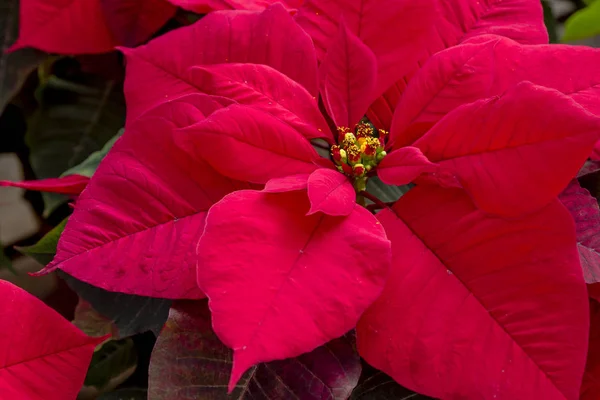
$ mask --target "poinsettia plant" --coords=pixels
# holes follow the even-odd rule
[[[549,44],[539,0],[482,1],[468,0],[309,0],[302,2],[91,1],[84,4],[22,0],[20,36],[13,49],[29,46],[63,54],[102,53],[118,47],[125,60],[126,129],[90,156],[49,179],[2,184],[71,195],[72,214],[37,245],[22,250],[46,265],[37,276],[57,271],[81,297],[74,323],[92,336],[120,339],[149,330],[158,335],[148,367],[148,399],[229,398],[371,399],[383,385],[397,399],[410,391],[441,399],[589,399],[598,395],[595,349],[600,216],[597,200],[575,180],[597,174],[596,146],[600,137],[600,77],[592,68],[600,59],[600,49]],[[207,16],[141,44],[176,13],[176,5]],[[33,398],[48,398],[39,386],[19,389]],[[0,381],[14,392],[14,373]],[[87,15],[102,15],[86,25]],[[55,25],[59,14],[69,23]]]

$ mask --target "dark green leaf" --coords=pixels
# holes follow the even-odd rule
[[[0,269],[6,268],[15,273],[15,271],[13,268],[12,263],[10,259],[5,253],[4,247],[2,243],[0,241]]]
[[[212,330],[209,310],[206,301],[177,301],[170,312],[168,321],[157,340],[151,359],[149,374],[149,400],[182,400],[203,399],[207,400],[234,399],[240,400],[258,398],[266,400],[293,399],[313,400],[330,399],[347,399],[358,381],[361,370],[359,358],[354,349],[354,334],[349,334],[296,358],[260,364],[247,372],[238,383],[231,396],[227,396],[227,385],[230,375],[232,355],[231,350],[221,343]]]
[[[109,384],[112,379],[116,378],[125,373],[131,374],[137,365],[137,352],[133,342],[130,338],[119,340],[110,340],[104,343],[101,348],[95,351],[90,364],[85,380],[84,385],[89,386],[93,386],[99,389],[105,388]]]
[[[408,186],[395,186],[387,185],[380,181],[378,177],[370,177],[367,183],[367,191],[372,194],[376,196],[380,200],[384,202],[393,202],[397,201],[400,197],[408,191]]]
[[[107,291],[93,286],[79,280],[59,270],[58,275],[65,280],[69,287],[92,306],[97,312],[113,321],[118,331],[118,337],[126,337],[145,332],[151,331],[158,335],[163,325],[167,319],[171,302],[170,300],[138,296],[112,292]]]
[[[33,258],[43,265],[50,263],[54,257],[59,239],[66,225],[68,218],[66,218],[58,225],[50,231],[35,244],[31,246],[23,247],[15,247],[18,251]]]
[[[377,370],[363,362],[363,371],[358,385],[351,395],[350,400],[433,400],[432,398],[422,395],[416,393],[403,387],[397,383],[389,376]]]
[[[554,16],[551,8],[547,0],[541,0],[542,2],[544,17],[544,22],[549,35],[549,39],[550,43],[557,43],[558,39],[556,28],[556,20]]]
[[[106,393],[100,396],[98,400],[148,400],[148,393],[146,389],[130,388],[125,389],[121,389],[110,393]]]
[[[588,6],[574,13],[565,23],[565,30],[562,38],[562,42],[568,42],[590,38],[600,34],[600,1],[595,1]]]
[[[5,107],[20,89],[28,75],[43,61],[46,56],[43,52],[32,49],[23,49],[7,54],[5,52],[16,40],[18,33],[19,9],[19,0],[0,0],[0,40],[1,44],[0,59],[0,115]]]
[[[64,172],[61,176],[64,176],[76,174],[86,176],[91,178],[100,163],[112,147],[116,141],[120,138],[124,131],[124,129],[120,129],[118,133],[103,146],[103,148],[90,154],[83,162],[71,168]]]
[[[61,176],[63,172],[81,163],[93,152],[101,149],[124,124],[125,106],[121,87],[111,81],[105,81],[83,73],[73,76],[74,82],[51,76],[40,90],[40,107],[31,117],[26,139],[31,151],[30,159],[32,167],[37,177],[41,179]],[[46,205],[46,216],[66,198],[44,194]]]

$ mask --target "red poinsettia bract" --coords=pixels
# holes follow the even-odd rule
[[[0,311],[0,318],[3,322],[0,326],[0,388],[3,397],[9,399],[54,400],[72,399],[76,397],[83,383],[95,346],[104,341],[107,337],[93,338],[87,336],[40,300],[21,289],[6,281],[0,280],[0,297],[5,305]]]
[[[388,101],[389,90],[401,94],[403,87],[432,53],[486,33],[502,34],[524,43],[542,43],[546,39],[538,1],[463,1],[450,10],[439,0],[421,2],[371,0],[355,8],[331,1],[315,12],[316,2],[307,2],[293,18],[281,4],[260,12],[216,11],[195,24],[159,38],[140,48],[126,49],[128,117],[126,132],[100,165],[78,202],[47,271],[59,268],[80,279],[108,290],[166,298],[209,298],[215,332],[235,353],[230,389],[248,367],[256,363],[297,356],[357,327],[359,353],[369,362],[409,388],[441,398],[518,398],[577,399],[584,369],[589,323],[587,291],[580,267],[572,218],[555,197],[566,187],[591,152],[600,132],[600,120],[564,91],[518,79],[501,93],[483,94],[445,111],[443,116],[411,141],[403,142],[404,129],[384,130],[396,101]],[[375,175],[389,185],[418,184],[390,208],[367,191],[367,180]],[[395,15],[393,41],[381,25]],[[399,106],[393,120],[401,120],[404,109]],[[316,26],[323,17],[325,36]],[[383,100],[392,109],[377,108]],[[325,158],[314,147],[325,147]],[[376,216],[368,210],[383,208]]]
[[[188,10],[203,14],[216,10],[238,9],[243,10],[261,10],[273,3],[273,0],[87,0],[83,1],[71,0],[20,0],[20,30],[17,42],[11,47],[11,51],[26,47],[32,47],[52,53],[65,54],[92,54],[112,51],[117,46],[135,46],[145,41],[164,25],[175,15],[178,6]],[[292,0],[285,4],[292,10],[299,6],[300,1]]]

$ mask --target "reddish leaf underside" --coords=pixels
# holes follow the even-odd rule
[[[228,63],[248,63],[268,65],[300,84],[315,97],[317,93],[317,67],[314,49],[309,36],[298,27],[281,4],[276,4],[261,12],[238,12],[224,11],[211,13],[193,25],[170,32],[152,41],[147,45],[132,49],[122,49],[126,56],[127,64],[125,91],[128,107],[128,124],[147,110],[167,100],[186,94],[199,92],[190,79],[188,70],[195,66]]]
[[[206,301],[180,301],[174,303],[168,320],[153,350],[149,371],[149,398],[156,400],[176,400],[215,399],[227,397],[227,387],[232,361],[232,351],[220,342],[212,329],[210,313]],[[267,399],[286,398],[298,398],[310,400],[336,399],[347,399],[358,380],[361,370],[360,360],[354,349],[354,336],[348,334],[297,358],[260,364],[248,371],[236,386],[231,394],[231,398],[263,398]]]
[[[119,45],[130,46],[138,45],[146,40],[175,15],[176,8],[166,0],[100,0],[104,18],[109,29],[113,37]],[[97,18],[101,16],[94,16]]]
[[[586,356],[589,322],[587,292],[580,269],[572,220],[564,207],[556,200],[539,212],[520,219],[509,220],[489,216],[477,209],[462,190],[417,186],[399,200],[392,209],[377,214],[393,246],[392,268],[383,293],[362,317],[357,327],[358,351],[368,363],[390,375],[403,386],[435,398],[522,399],[574,400],[578,397]]]
[[[567,185],[584,163],[600,134],[600,120],[584,110],[570,98],[557,91],[522,82],[501,96],[482,100],[459,107],[445,117],[414,144],[432,161],[455,172],[463,186],[472,197],[478,206],[491,213],[507,216],[520,215],[537,210],[552,201]]]
[[[583,273],[586,283],[590,284],[595,283],[600,281],[600,209],[598,205],[598,201],[585,189],[580,186],[577,180],[573,180],[565,190],[559,195],[559,199],[571,214],[575,223],[577,239],[577,244]]]
[[[537,85],[556,89],[568,96],[595,114],[600,114],[600,81],[595,66],[600,63],[600,50],[581,46],[549,45],[522,45],[508,38],[492,35],[486,35],[471,40],[459,46],[453,47],[432,57],[414,78],[395,111],[391,132],[391,138],[396,148],[413,143],[445,115],[460,105],[501,94],[521,81],[529,81]],[[570,79],[563,79],[566,74]]]
[[[305,191],[272,194],[253,191],[240,191],[227,196],[211,208],[207,218],[205,231],[198,244],[198,284],[209,298],[215,332],[226,345],[234,350],[234,362],[229,388],[232,389],[246,370],[256,363],[298,356],[344,334],[353,328],[362,312],[377,298],[384,282],[390,257],[389,244],[381,227],[366,209],[357,206],[348,217],[334,217],[323,214],[305,215],[310,205]]]
[[[10,399],[45,400],[55,400],[74,399],[82,386],[95,346],[107,338],[92,338],[87,336],[38,299],[21,289],[8,282],[0,280],[0,296],[4,306],[0,308],[0,318],[3,322],[0,327],[0,392],[3,398]]]
[[[204,296],[195,284],[196,244],[203,230],[206,210],[226,194],[237,189],[250,188],[248,184],[228,179],[220,175],[202,160],[195,157],[195,150],[202,143],[186,142],[176,145],[176,136],[181,134],[178,128],[200,120],[223,106],[222,99],[204,95],[192,95],[177,101],[164,104],[133,124],[111,150],[101,164],[80,198],[59,242],[56,256],[44,271],[59,268],[78,279],[107,290],[143,296],[167,298],[200,298]]]
[[[8,186],[17,187],[29,190],[56,193],[68,195],[79,195],[86,187],[89,181],[88,177],[80,175],[69,175],[61,178],[52,178],[36,180],[15,182],[9,181],[0,181],[0,186]]]
[[[174,15],[176,8],[163,0],[88,0],[84,1],[70,0],[21,0],[20,5],[20,27],[19,38],[10,50],[14,50],[25,47],[34,47],[51,53],[68,54],[87,54],[108,52],[118,45],[135,45],[145,40]]]

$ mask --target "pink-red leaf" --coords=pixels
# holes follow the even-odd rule
[[[357,330],[359,352],[368,363],[390,375],[403,386],[432,397],[446,399],[524,399],[577,400],[585,363],[589,324],[587,293],[576,249],[573,223],[566,209],[556,200],[539,212],[517,219],[506,219],[490,216],[476,208],[465,193],[458,189],[443,189],[433,186],[418,186],[400,199],[392,209],[377,214],[393,246],[392,268],[383,293],[361,318]]]
[[[329,1],[307,0],[299,10],[296,18],[299,23],[312,37],[321,61],[338,28],[340,22],[343,18],[349,27],[376,55],[378,67],[378,79],[375,96],[386,93],[377,100],[368,114],[376,125],[389,128],[394,108],[411,78],[427,60],[432,55],[465,39],[487,33],[494,33],[512,38],[522,43],[547,43],[548,37],[543,21],[541,3],[534,0],[472,0],[458,1],[436,0],[333,0]]]
[[[302,4],[302,0],[228,0],[168,0],[173,4],[190,11],[200,14],[207,14],[208,12],[222,10],[261,10],[277,2],[281,3],[290,11],[297,9]]]
[[[554,90],[536,86],[524,81],[498,98],[485,99],[459,107],[444,118],[424,136],[414,143],[431,161],[456,172],[463,186],[473,198],[478,206],[489,212],[501,215],[519,215],[541,208],[557,196],[577,173],[587,158],[600,134],[600,119],[586,112],[570,98]]]
[[[0,181],[0,186],[9,186],[23,188],[29,190],[63,194],[68,195],[79,195],[86,187],[89,181],[88,177],[80,175],[69,175],[61,178],[52,178],[36,180],[15,182],[11,181]]]
[[[307,191],[311,206],[308,215],[320,212],[333,216],[346,216],[350,214],[356,206],[356,193],[353,186],[346,176],[334,170],[321,168],[312,173],[308,179]]]
[[[437,165],[429,161],[423,154],[420,149],[413,147],[405,147],[393,151],[393,152],[385,157],[377,167],[377,174],[382,181],[390,185],[404,185],[411,182],[420,175],[424,173],[434,173],[437,169]]]
[[[318,107],[316,99],[308,93],[304,87],[276,70],[266,65],[256,64],[218,64],[200,67],[193,67],[190,72],[190,78],[196,88],[203,93],[222,96],[236,101],[241,104],[249,105],[269,113],[287,123],[309,139],[318,138],[324,138],[333,144],[333,138],[329,128]]]
[[[0,280],[0,297],[4,303],[0,310],[0,318],[3,322],[0,326],[0,392],[3,398],[10,399],[45,400],[56,400],[75,399],[83,383],[95,346],[107,338],[93,338],[87,336],[40,300],[21,289],[8,282]]]
[[[157,341],[152,354],[149,371],[149,398],[153,400],[176,400],[225,399],[229,398],[242,399],[260,398],[266,400],[273,400],[287,398],[298,398],[308,400],[343,400],[347,399],[358,381],[361,370],[360,360],[354,349],[354,334],[345,335],[299,357],[257,365],[244,375],[229,397],[226,390],[232,362],[232,351],[219,341],[211,327],[211,316],[206,301],[179,301],[174,303],[167,322]]]
[[[112,35],[116,40],[119,45],[130,46],[134,46],[143,42],[147,39],[166,23],[176,13],[176,7],[171,4],[166,0],[100,0],[103,15]],[[100,18],[98,14],[95,18]]]
[[[154,40],[147,45],[132,49],[123,49],[127,59],[125,90],[128,107],[128,124],[145,111],[165,101],[186,94],[199,92],[190,80],[189,71],[190,67],[210,64],[235,63],[251,63],[268,65],[305,87],[315,97],[317,93],[317,72],[316,58],[310,38],[293,20],[281,4],[276,4],[261,12],[238,12],[224,11],[211,13],[193,25],[173,31]]]
[[[360,315],[378,297],[387,274],[391,254],[385,233],[374,217],[365,208],[357,207],[346,217],[334,217],[323,214],[305,216],[310,206],[306,193],[302,191],[272,194],[253,191],[240,191],[227,196],[211,208],[207,217],[205,231],[198,244],[198,284],[209,298],[215,332],[224,343],[234,350],[234,363],[229,389],[233,387],[247,369],[257,363],[297,356],[340,336],[352,329]]]
[[[579,400],[597,400],[600,396],[600,303],[594,300],[590,300],[590,330],[588,354],[585,371],[581,388],[581,391]]]
[[[56,256],[45,271],[59,268],[78,279],[106,290],[144,296],[168,298],[199,298],[204,296],[195,283],[195,246],[203,230],[206,211],[226,194],[239,188],[249,188],[248,184],[228,179],[220,175],[201,159],[196,158],[195,151],[203,143],[191,142],[176,144],[177,128],[188,124],[190,119],[197,120],[222,107],[220,101],[205,95],[191,95],[187,104],[184,100],[164,104],[133,124],[117,142],[100,165],[86,189],[79,198],[72,216],[69,220],[59,242]],[[204,100],[199,104],[198,96]]]
[[[336,126],[353,127],[364,115],[373,98],[376,81],[377,67],[377,62],[374,54],[365,44],[342,23],[335,40],[330,44],[321,66],[321,75],[323,79],[321,86],[321,94],[326,109]]]
[[[396,148],[412,143],[449,112],[461,105],[485,98],[501,94],[524,79],[538,85],[556,89],[568,96],[595,114],[600,114],[600,80],[595,66],[600,64],[600,50],[581,46],[549,45],[522,45],[508,38],[491,35],[486,35],[439,53],[432,57],[411,82],[395,112],[391,133],[391,138]],[[567,74],[570,79],[563,79]]]
[[[585,189],[580,186],[577,180],[573,180],[565,190],[559,195],[559,199],[571,213],[576,227],[577,242],[583,273],[586,283],[590,284],[600,282],[600,209],[597,200]]]
[[[233,105],[214,113],[203,121],[181,131],[175,139],[187,148],[192,149],[199,160],[204,160],[222,175],[235,179],[259,184],[263,184],[271,179],[296,174],[310,173],[319,167],[315,164],[320,157],[308,140],[282,121],[260,110],[240,105]]]
[[[18,41],[10,49],[14,50],[25,47],[34,47],[51,53],[68,54],[82,54],[103,53],[113,50],[115,46],[125,44],[133,45],[145,40],[174,15],[176,8],[162,0],[88,0],[84,1],[70,0],[21,0],[20,5],[20,29]]]

